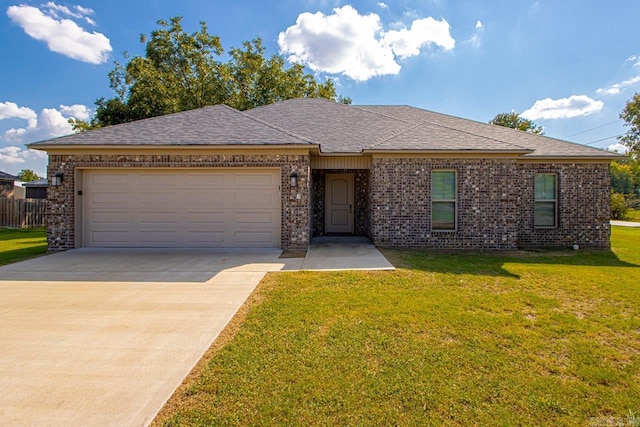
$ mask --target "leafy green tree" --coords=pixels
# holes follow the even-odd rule
[[[35,172],[29,169],[23,169],[18,173],[17,178],[19,181],[26,182],[30,182],[35,181],[41,179]]]
[[[614,162],[610,163],[611,183],[613,189],[616,193],[627,194],[627,195],[636,193],[637,184],[640,184],[640,183],[636,183],[637,178],[635,175],[631,165]]]
[[[495,125],[516,129],[527,132],[540,135],[544,135],[544,130],[542,126],[536,125],[533,121],[523,118],[516,112],[512,112],[510,113],[501,113],[496,115],[489,123]]]
[[[639,160],[640,158],[640,93],[636,93],[631,100],[627,102],[620,116],[625,122],[625,126],[629,127],[626,134],[619,138],[620,142],[629,148],[629,153],[634,159]]]
[[[125,53],[126,64],[116,62],[115,67],[109,74],[110,84],[117,96],[109,99],[101,98],[96,101],[96,112],[90,124],[76,120],[73,124],[76,131],[115,124],[223,103],[239,110],[243,110],[292,98],[309,97],[319,97],[336,100],[336,91],[331,79],[322,84],[311,74],[305,73],[303,65],[295,64],[286,69],[284,57],[277,55],[267,58],[260,37],[244,42],[241,48],[232,48],[228,53],[228,59],[225,63],[221,58],[224,51],[219,37],[209,34],[206,23],[201,22],[199,31],[187,33],[182,26],[182,17],[177,16],[168,21],[158,20],[159,29],[152,31],[148,40],[146,36],[141,36],[141,42],[146,44],[145,55],[131,58]]]
[[[318,83],[313,75],[304,72],[304,67],[300,64],[294,64],[289,68],[285,68],[285,59],[279,55],[274,55],[270,58],[265,58],[265,50],[261,38],[257,37],[250,41],[242,42],[242,48],[233,48],[229,51],[230,61],[223,65],[224,75],[227,84],[228,98],[224,101],[229,105],[239,110],[244,110],[293,98],[311,97],[318,98],[336,99],[335,89],[331,80],[324,83]]]

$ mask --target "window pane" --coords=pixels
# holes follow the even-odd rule
[[[555,202],[535,202],[535,226],[555,226]]]
[[[432,196],[433,200],[455,200],[455,171],[434,171],[432,174]]]
[[[550,174],[540,174],[535,176],[535,200],[555,200],[556,196],[556,175]]]
[[[455,230],[455,202],[434,202],[432,205],[432,230]]]

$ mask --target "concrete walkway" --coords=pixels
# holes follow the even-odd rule
[[[148,424],[268,271],[297,270],[302,259],[279,259],[280,250],[219,251],[215,250],[137,250],[79,249],[0,267],[0,424],[16,426],[31,425],[76,426],[140,426]]]
[[[611,220],[610,223],[611,225],[616,226],[633,227],[640,228],[640,222],[624,221],[615,220]]]
[[[313,239],[301,267],[302,270],[316,270],[329,271],[352,270],[396,270],[389,262],[375,247],[366,237],[338,236],[326,237],[317,237]]]

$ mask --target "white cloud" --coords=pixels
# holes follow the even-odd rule
[[[616,152],[622,154],[627,154],[629,149],[628,147],[620,143],[617,143],[607,146],[607,150],[614,152]]]
[[[70,106],[62,105],[59,106],[59,110],[61,114],[62,114],[68,118],[80,119],[85,121],[89,119],[91,115],[91,109],[84,105],[80,104],[75,104]]]
[[[419,55],[422,47],[429,44],[434,44],[446,50],[452,50],[455,46],[455,41],[450,34],[450,26],[446,20],[437,21],[431,17],[426,18],[413,21],[410,29],[390,30],[384,34],[383,42],[391,47],[395,55],[402,59]]]
[[[382,9],[389,9],[389,6],[383,2],[378,2],[378,6]]]
[[[25,161],[24,157],[21,155],[25,150],[19,147],[15,146],[4,147],[0,148],[0,163],[11,164],[15,164],[24,163]]]
[[[471,45],[476,48],[480,47],[483,33],[484,33],[484,24],[479,20],[478,20],[475,25],[475,30],[474,34],[466,41]]]
[[[22,148],[17,146],[9,146],[7,147],[0,147],[0,169],[13,175],[17,175],[21,169],[29,169],[34,170],[39,176],[46,176],[47,164],[47,157],[46,152]]]
[[[36,119],[37,115],[34,110],[27,107],[18,107],[18,105],[12,102],[0,102],[0,120],[5,119],[16,118],[28,120],[29,119]]]
[[[559,119],[570,118],[589,115],[599,111],[603,108],[604,103],[593,99],[585,95],[572,95],[572,96],[555,100],[548,98],[536,101],[532,107],[522,113],[522,116],[530,120],[547,119]]]
[[[61,105],[60,110],[54,109],[44,108],[36,118],[28,118],[26,127],[20,128],[11,128],[5,132],[2,139],[7,142],[14,144],[19,143],[28,143],[51,138],[67,135],[73,133],[73,128],[67,121],[71,117],[88,119],[89,109],[85,106],[77,104],[72,106],[67,106]]]
[[[7,15],[12,21],[20,26],[28,35],[37,40],[46,42],[49,49],[54,52],[62,54],[70,58],[89,63],[98,64],[106,62],[112,49],[109,39],[101,33],[86,31],[72,20],[59,17],[63,15],[87,20],[86,13],[92,10],[84,8],[75,9],[79,12],[74,12],[65,6],[61,6],[50,2],[42,6],[42,10],[36,7],[26,5],[10,6],[7,10]],[[90,17],[88,23],[95,23]]]
[[[607,95],[612,95],[619,94],[620,92],[628,87],[640,82],[640,76],[637,76],[630,79],[614,84],[607,88],[599,88],[596,92],[600,94]]]
[[[314,14],[306,12],[299,15],[295,24],[279,34],[278,42],[281,53],[287,54],[290,62],[304,63],[314,71],[344,75],[356,81],[365,81],[375,76],[398,74],[401,68],[396,59],[397,55],[401,60],[419,54],[421,48],[427,45],[435,45],[447,50],[452,49],[455,45],[455,40],[449,35],[449,25],[445,19],[438,21],[430,17],[413,21],[410,29],[402,28],[385,32],[381,23],[379,15],[372,13],[362,16],[350,4],[333,10],[333,14],[328,15],[318,12]]]

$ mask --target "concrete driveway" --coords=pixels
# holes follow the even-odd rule
[[[267,272],[300,269],[302,259],[279,259],[280,250],[139,250],[79,249],[0,267],[0,425],[91,425],[138,426],[148,424]]]

